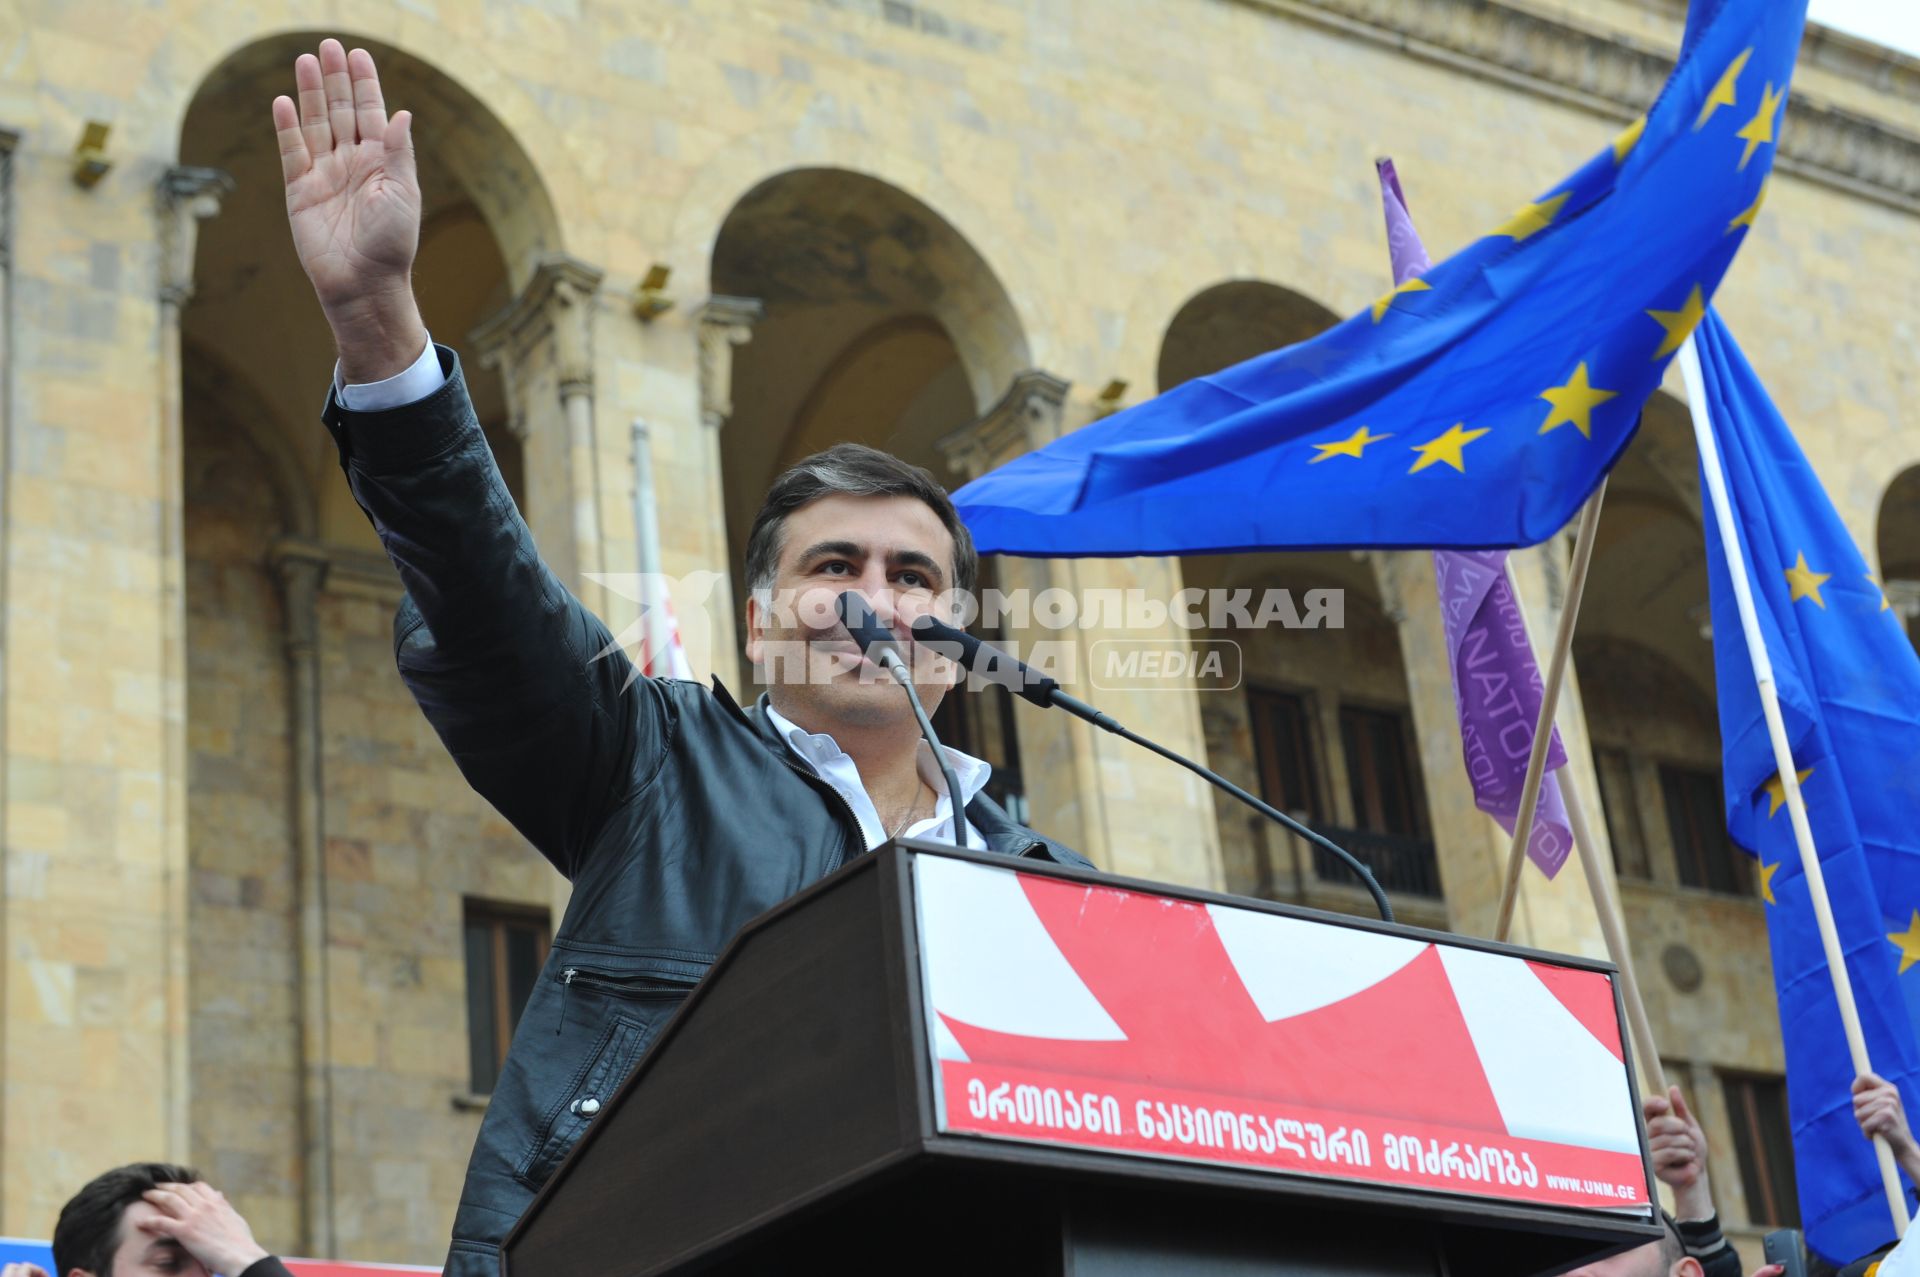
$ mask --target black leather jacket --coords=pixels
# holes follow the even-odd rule
[[[636,678],[623,654],[594,659],[612,641],[608,632],[541,561],[481,434],[453,351],[440,347],[446,385],[426,399],[387,412],[350,413],[330,395],[324,414],[354,496],[371,519],[407,590],[394,635],[404,681],[470,783],[574,884],[572,899],[524,1012],[480,1130],[455,1220],[447,1277],[496,1277],[500,1244],[522,1211],[739,927],[866,850],[863,835],[845,799],[794,757],[758,704],[743,710],[722,685]],[[1082,865],[1084,858],[1021,827],[982,795],[967,806],[967,815],[995,851]]]

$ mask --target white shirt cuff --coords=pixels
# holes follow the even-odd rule
[[[422,353],[407,369],[389,378],[371,383],[352,385],[343,383],[337,361],[334,373],[334,382],[341,405],[348,410],[361,413],[383,411],[416,402],[437,392],[445,383],[436,348],[430,334]]]

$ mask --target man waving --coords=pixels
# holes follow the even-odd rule
[[[873,449],[845,444],[804,460],[773,483],[747,545],[749,658],[778,672],[769,693],[744,709],[723,687],[635,677],[624,658],[597,660],[611,636],[541,561],[480,433],[453,350],[430,343],[410,287],[421,209],[410,114],[388,116],[372,56],[329,40],[295,63],[297,96],[272,103],[294,243],[334,334],[340,361],[323,416],[355,499],[373,522],[408,591],[394,631],[401,675],[466,777],[576,888],[521,1022],[477,1140],[454,1226],[448,1277],[494,1277],[500,1242],[731,935],[751,918],[891,836],[951,837],[964,819],[972,845],[1081,865],[1078,855],[1021,827],[980,791],[990,770],[983,761],[947,750],[961,792],[957,813],[901,689],[875,678],[834,616],[833,598],[857,590],[904,639],[910,619],[973,587],[978,559],[946,493],[926,472]],[[936,704],[944,681],[927,671],[922,696]]]

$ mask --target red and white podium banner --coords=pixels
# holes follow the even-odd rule
[[[1651,1199],[1611,978],[1601,972],[1243,908],[1070,881],[933,855],[914,858],[924,984],[940,1131],[1536,1203],[1651,1214]]]

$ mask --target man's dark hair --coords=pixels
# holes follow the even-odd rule
[[[1666,1210],[1662,1209],[1658,1213],[1662,1224],[1662,1234],[1658,1241],[1659,1277],[1666,1277],[1674,1265],[1687,1256],[1688,1252],[1679,1234],[1677,1221]]]
[[[125,1165],[97,1176],[70,1199],[62,1209],[53,1233],[52,1248],[57,1277],[64,1277],[78,1267],[99,1277],[109,1277],[113,1257],[122,1240],[122,1221],[127,1208],[151,1190],[163,1184],[196,1182],[200,1177],[192,1168],[173,1164],[148,1162]]]
[[[748,591],[770,590],[776,578],[779,557],[784,547],[784,525],[790,513],[829,495],[916,497],[932,509],[952,537],[954,548],[953,578],[946,587],[971,593],[977,580],[978,558],[971,537],[946,492],[929,471],[874,448],[856,443],[842,443],[801,460],[778,477],[772,484],[754,520],[748,540],[745,563]]]

